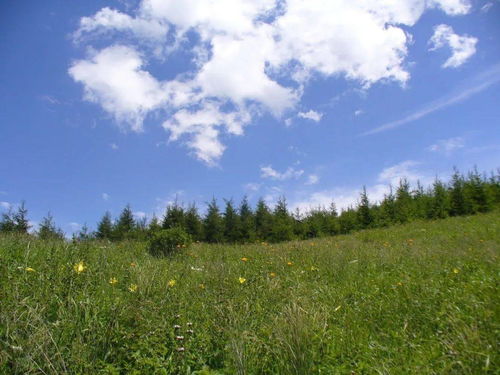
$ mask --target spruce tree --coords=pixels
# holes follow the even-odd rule
[[[110,212],[108,210],[97,225],[96,238],[101,240],[105,239],[110,240],[112,239],[113,231],[113,224]]]
[[[13,219],[15,224],[14,227],[14,231],[18,233],[27,234],[31,226],[29,223],[28,217],[27,216],[28,212],[26,208],[25,207],[25,203],[23,200],[18,208],[17,212],[14,214]]]
[[[392,224],[396,222],[396,211],[395,198],[393,193],[392,186],[389,186],[389,193],[385,195],[383,200],[381,204],[380,215],[380,221],[379,225],[383,226],[387,226]]]
[[[237,242],[239,238],[239,217],[237,212],[233,205],[231,198],[230,200],[226,200],[226,204],[224,213],[223,218],[224,234],[224,238],[226,242],[233,243]]]
[[[136,223],[134,218],[133,213],[129,204],[122,210],[122,211],[119,217],[116,225],[114,229],[113,234],[114,238],[119,240],[123,239],[130,238],[134,235],[133,231],[134,232],[136,228]]]
[[[43,218],[40,224],[39,229],[37,233],[38,238],[45,240],[49,240],[62,239],[64,238],[64,234],[61,229],[57,228],[55,224],[54,220],[50,212]]]
[[[369,228],[373,226],[374,219],[372,214],[368,197],[366,192],[366,188],[367,187],[363,186],[363,190],[360,197],[360,202],[358,206],[357,213],[357,218],[360,229],[364,229]]]
[[[168,204],[166,211],[162,224],[163,229],[169,229],[177,227],[185,229],[185,215],[184,208],[176,201],[172,204]]]
[[[264,241],[269,240],[271,235],[272,225],[273,218],[268,206],[262,198],[260,198],[257,204],[255,214],[255,220],[256,232],[258,239]]]
[[[185,213],[184,219],[185,227],[186,232],[190,235],[193,240],[198,241],[202,240],[203,236],[203,231],[202,222],[197,209],[196,205],[194,204],[190,205]]]
[[[148,228],[148,232],[150,233],[154,233],[162,229],[162,227],[156,215],[154,213],[153,216],[149,224]]]
[[[12,211],[9,207],[9,211],[6,213],[2,213],[2,219],[0,222],[0,233],[11,233],[15,231],[15,223]]]
[[[211,202],[208,204],[207,213],[205,217],[203,225],[205,240],[210,243],[219,243],[223,241],[224,229],[222,220],[217,202],[214,197]]]
[[[239,233],[238,237],[239,241],[245,243],[254,241],[256,236],[255,231],[255,218],[246,196],[242,200],[239,209],[239,218],[240,216],[239,225]]]
[[[472,207],[471,208],[472,213],[482,212],[486,212],[490,210],[492,206],[488,195],[485,188],[485,184],[476,168],[476,166],[473,171],[469,172],[467,181],[465,181],[464,188],[466,196]]]
[[[398,188],[396,192],[395,209],[395,216],[396,222],[401,223],[405,223],[411,220],[413,216],[413,209],[412,205],[413,201],[410,191],[410,187],[409,183],[406,178],[400,180]]]
[[[471,207],[467,202],[464,190],[464,180],[462,176],[455,167],[452,177],[450,191],[450,216],[457,216],[464,215],[468,214]]]
[[[285,197],[281,196],[278,200],[274,209],[271,230],[271,237],[272,241],[276,242],[287,241],[293,239],[293,225],[292,218],[289,214]]]
[[[340,230],[338,220],[338,212],[334,201],[333,200],[330,204],[329,209],[327,215],[327,233],[331,235],[335,235],[339,233]]]
[[[430,211],[428,217],[432,219],[440,219],[448,217],[449,213],[449,198],[448,193],[444,184],[439,180],[437,178],[433,185],[433,192],[432,203],[430,206]]]

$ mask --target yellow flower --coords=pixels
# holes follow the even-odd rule
[[[199,285],[200,289],[205,289],[205,285],[202,283],[200,284]]]
[[[403,285],[402,282],[398,282],[397,284],[398,286],[402,286]]]
[[[81,262],[75,264],[73,267],[73,268],[76,273],[80,273],[84,272],[87,267],[86,266],[83,261],[79,261]]]
[[[117,283],[119,281],[114,277],[113,277],[109,279],[109,284],[113,285]]]
[[[131,292],[136,292],[138,287],[136,284],[130,284],[129,288],[127,289]]]
[[[248,260],[248,258],[244,257],[243,257],[240,259],[244,262],[247,262]]]
[[[288,262],[287,263],[288,266],[292,266],[293,264],[294,263],[290,261]]]
[[[311,266],[310,270],[313,271],[318,271],[319,269],[314,266]]]
[[[270,272],[269,276],[273,278],[276,277],[276,273],[274,272]]]
[[[246,281],[246,279],[242,277],[238,277],[240,278],[238,279],[241,284],[245,283]]]
[[[170,280],[169,280],[167,284],[168,284],[169,287],[174,287],[176,284],[176,280],[172,279]]]
[[[458,268],[454,268],[453,271],[453,273],[458,274],[459,273],[459,269]]]
[[[134,262],[131,262],[130,265],[131,267],[135,267],[138,265]]]
[[[27,267],[26,266],[25,271],[30,272],[35,272],[35,269],[34,269],[30,267]]]
[[[337,312],[341,307],[341,305],[337,306],[334,310],[334,312]]]

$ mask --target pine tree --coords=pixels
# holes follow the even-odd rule
[[[224,238],[226,242],[233,243],[237,242],[239,238],[239,217],[237,212],[233,205],[231,198],[230,200],[226,200],[226,204],[224,213],[223,218],[224,234]]]
[[[82,227],[73,237],[73,241],[87,241],[91,239],[92,238],[92,234],[89,228],[86,223],[82,226]]]
[[[286,200],[284,197],[280,197],[274,209],[271,230],[271,240],[275,242],[288,241],[293,239],[293,230],[292,219],[288,211]]]
[[[476,168],[468,174],[468,179],[465,181],[464,186],[466,197],[469,201],[471,205],[471,213],[486,212],[490,210],[492,206],[488,195],[485,188],[485,184]]]
[[[357,220],[361,229],[369,228],[373,226],[374,219],[372,214],[368,197],[366,192],[366,188],[367,187],[363,186],[363,190],[360,197],[360,202],[358,206],[357,213]]]
[[[406,178],[400,180],[398,188],[396,192],[395,209],[395,216],[396,222],[401,223],[405,223],[409,221],[413,218],[413,209],[412,205],[413,201],[412,197],[410,193],[410,187],[409,183]]]
[[[204,220],[204,230],[205,240],[210,243],[219,243],[223,241],[224,228],[223,225],[222,220],[217,202],[214,197],[208,205],[207,212],[206,216]]]
[[[338,220],[338,212],[334,201],[332,201],[329,208],[327,218],[327,233],[331,235],[335,235],[339,233],[340,230]]]
[[[149,224],[148,228],[148,232],[150,233],[154,233],[162,229],[162,228],[158,219],[156,215],[154,213],[153,216]]]
[[[0,233],[11,233],[15,231],[15,223],[12,211],[9,207],[9,211],[6,213],[2,213],[2,219],[0,222]]]
[[[440,180],[436,179],[433,186],[433,194],[432,203],[430,206],[430,211],[428,217],[432,219],[439,219],[448,217],[449,213],[449,197],[445,186]]]
[[[256,232],[257,236],[260,240],[264,241],[269,239],[271,235],[272,225],[273,218],[268,206],[262,198],[260,198],[257,204],[255,214],[255,220]]]
[[[464,190],[464,180],[462,176],[455,167],[452,177],[450,191],[450,216],[457,216],[464,215],[468,214],[472,206],[467,202]]]
[[[104,240],[103,239],[111,240],[113,235],[113,224],[110,212],[106,212],[100,221],[97,226],[96,237],[98,239]]]
[[[194,204],[190,205],[185,213],[184,222],[185,220],[185,226],[186,232],[190,235],[193,240],[198,241],[202,240],[203,236],[203,229],[202,222],[197,209],[196,205]]]
[[[389,193],[385,195],[380,207],[380,213],[379,226],[387,226],[392,224],[396,222],[396,210],[395,199],[391,185],[389,188]]]
[[[55,224],[54,220],[50,212],[43,218],[40,224],[39,229],[37,234],[40,239],[45,240],[51,240],[62,239],[64,238],[64,234],[61,229],[57,228]]]
[[[173,228],[178,227],[185,229],[185,215],[184,208],[176,201],[172,204],[168,205],[166,211],[163,221],[162,225],[163,229],[169,229]]]
[[[357,214],[355,210],[351,207],[350,206],[347,210],[343,210],[339,217],[339,223],[340,233],[345,234],[349,233],[354,230],[357,229]]]
[[[27,209],[25,207],[25,203],[26,202],[22,201],[20,206],[19,206],[17,211],[14,215],[13,218],[15,224],[14,227],[14,231],[18,233],[28,234],[27,233],[31,226],[27,217],[27,213],[28,213]]]
[[[124,239],[132,237],[136,228],[136,223],[130,205],[127,205],[122,211],[119,217],[116,225],[113,232],[113,237],[118,240]]]
[[[246,196],[242,200],[239,209],[239,215],[240,219],[239,224],[239,233],[238,237],[239,241],[245,243],[254,241],[256,236],[255,231],[255,218]]]

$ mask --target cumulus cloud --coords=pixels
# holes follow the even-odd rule
[[[104,193],[103,192],[101,196],[104,201],[108,201],[110,196],[108,195],[110,194]]]
[[[466,62],[469,58],[475,54],[476,50],[477,38],[465,35],[462,36],[455,34],[452,27],[444,24],[442,24],[435,27],[433,35],[429,41],[431,51],[447,46],[451,49],[452,54],[441,67],[446,68],[448,67],[455,68],[460,66]]]
[[[1,201],[0,202],[0,206],[2,209],[9,210],[12,206],[9,202]]]
[[[312,174],[308,176],[306,183],[306,185],[313,185],[318,183],[319,181],[319,176],[315,174]]]
[[[445,154],[451,154],[452,152],[465,146],[465,142],[464,138],[460,137],[455,137],[451,138],[438,141],[437,143],[430,146],[428,148],[429,151],[437,152],[441,152]]]
[[[84,99],[98,104],[127,130],[142,131],[145,118],[153,112],[160,112],[155,118],[163,118],[163,126],[170,135],[170,141],[182,141],[200,161],[213,165],[221,158],[226,147],[220,139],[224,134],[243,135],[245,126],[267,111],[279,119],[298,105],[310,79],[314,77],[343,77],[366,89],[377,82],[394,82],[403,86],[410,78],[405,61],[411,39],[408,28],[413,26],[428,8],[438,8],[450,15],[466,14],[470,9],[469,0],[367,0],[362,2],[346,0],[142,0],[136,9],[125,13],[106,7],[91,16],[83,17],[75,34],[75,40],[85,44],[91,37],[114,36],[112,44],[73,63],[69,70],[70,77],[84,86]],[[177,71],[174,77],[169,69],[168,79],[157,79],[147,68],[151,59],[165,64],[154,72],[159,72],[170,64],[171,53],[176,49],[191,57],[193,64],[184,64],[187,69]],[[321,114],[311,111],[298,115],[318,122]],[[459,54],[464,55],[464,42],[458,41]],[[134,36],[134,47],[130,47],[130,35]]]
[[[297,170],[292,167],[288,167],[285,172],[279,172],[273,168],[269,165],[270,166],[261,167],[261,178],[267,178],[275,180],[279,180],[282,181],[290,179],[296,179],[302,176],[305,170]]]
[[[307,112],[300,112],[299,111],[298,116],[302,118],[311,120],[315,122],[318,122],[322,120],[323,114],[315,111],[314,110],[310,110]]]

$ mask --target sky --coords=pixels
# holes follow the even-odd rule
[[[464,172],[476,166],[483,172],[500,168],[500,0],[109,0],[48,0],[44,1],[4,0],[0,5],[0,212],[6,212],[25,200],[34,229],[49,211],[67,235],[79,230],[84,223],[93,228],[106,210],[116,217],[127,203],[138,217],[161,215],[169,202],[197,203],[201,211],[214,196],[222,207],[224,198],[239,202],[245,194],[253,205],[261,197],[271,204],[284,194],[291,209],[305,210],[335,201],[340,209],[355,203],[363,185],[374,203],[402,178],[428,185],[437,177],[447,179],[454,166]]]

